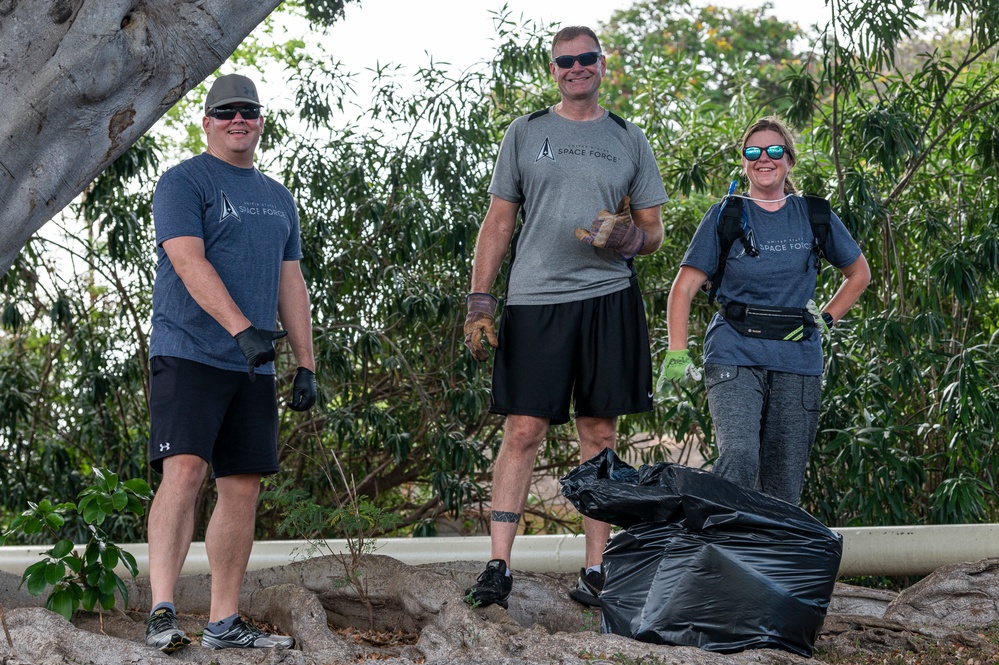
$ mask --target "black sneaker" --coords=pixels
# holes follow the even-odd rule
[[[569,592],[570,598],[582,604],[592,607],[601,607],[601,602],[599,597],[605,582],[605,575],[603,572],[589,571],[581,567],[579,577],[575,588]]]
[[[293,637],[265,633],[253,626],[242,621],[238,616],[230,629],[218,635],[206,628],[202,634],[201,643],[203,647],[213,649],[236,648],[291,648],[294,644]]]
[[[175,614],[167,608],[163,608],[153,613],[145,620],[146,626],[146,644],[158,648],[166,654],[171,654],[191,643],[184,631],[179,628]]]
[[[488,562],[485,571],[478,576],[476,584],[465,591],[465,602],[474,607],[484,607],[495,604],[505,609],[508,608],[508,598],[512,589],[512,576],[508,575],[506,563],[500,559],[495,559]]]

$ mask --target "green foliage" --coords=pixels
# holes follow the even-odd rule
[[[999,237],[995,173],[990,137],[996,121],[996,33],[988,31],[943,32],[938,38],[926,27],[920,34],[910,8],[898,3],[876,18],[856,8],[852,21],[865,17],[866,34],[836,33],[820,63],[796,73],[795,90],[815,90],[810,105],[815,117],[803,127],[804,151],[816,157],[799,165],[809,183],[830,183],[819,192],[831,195],[845,222],[861,242],[874,274],[872,286],[845,326],[837,326],[827,360],[825,402],[810,483],[806,484],[804,505],[830,523],[849,525],[969,522],[996,519],[998,505],[991,459],[997,454],[995,436],[999,413],[993,405],[997,377],[995,324],[997,283],[994,248]],[[977,25],[993,10],[988,3],[960,6],[965,20]]]
[[[25,568],[21,581],[32,595],[40,595],[51,586],[45,607],[69,619],[80,606],[87,611],[113,609],[118,593],[126,607],[128,603],[128,589],[115,570],[121,564],[134,578],[139,571],[133,555],[117,546],[102,527],[109,517],[123,513],[141,517],[145,511],[143,502],[152,498],[152,492],[144,480],[136,479],[121,482],[117,475],[101,468],[94,468],[95,483],[79,493],[77,505],[71,502],[54,504],[49,498],[36,503],[29,502],[29,508],[14,518],[0,539],[0,544],[7,544],[12,536],[33,536],[41,534],[59,539],[45,554],[45,558]],[[71,519],[82,519],[91,535],[81,555],[75,549],[73,540],[61,536],[66,530],[67,516]]]
[[[327,547],[326,538],[345,538],[350,544],[350,549],[356,549],[357,556],[373,551],[375,534],[390,532],[395,528],[399,520],[397,516],[381,509],[366,497],[362,496],[334,507],[317,504],[309,493],[294,486],[294,481],[287,478],[261,494],[261,500],[271,502],[285,517],[277,526],[278,533],[309,542],[309,553],[316,553]]]
[[[0,302],[15,304],[25,319],[22,327],[0,335],[0,438],[0,501],[8,515],[47,496],[75,496],[87,485],[91,466],[113,468],[126,477],[144,477],[148,472],[142,452],[148,440],[146,362],[152,276],[155,263],[150,215],[152,190],[141,187],[159,167],[160,149],[153,137],[143,137],[96,179],[73,208],[80,222],[65,219],[52,222],[44,235],[35,236],[0,282]],[[128,512],[112,515],[113,529],[129,541],[142,541],[142,521]],[[90,535],[83,522],[68,523],[66,537],[79,541]]]
[[[310,553],[325,552],[339,560],[344,570],[344,578],[332,581],[338,586],[351,585],[368,611],[369,627],[375,629],[375,608],[369,596],[363,569],[363,555],[374,551],[374,535],[394,530],[400,520],[397,516],[380,508],[364,496],[358,496],[353,478],[347,475],[335,454],[330,457],[321,449],[320,458],[313,460],[323,469],[325,478],[335,497],[335,507],[319,503],[307,492],[294,486],[294,481],[289,479],[262,493],[261,500],[272,502],[278,512],[285,516],[277,528],[279,532],[308,541]],[[326,539],[331,535],[346,538],[347,553],[334,548]]]
[[[349,0],[303,0],[293,4],[299,4],[303,6],[308,19],[314,23],[324,26],[330,26],[340,20],[344,17],[344,6]]]
[[[754,8],[694,7],[689,0],[670,3],[648,0],[613,14],[601,37],[603,50],[608,54],[608,75],[602,91],[605,104],[638,123],[694,94],[703,94],[710,103],[721,108],[728,106],[733,90],[746,91],[757,103],[767,103],[781,97],[781,80],[786,69],[797,61],[791,44],[801,34],[798,28],[768,15],[774,7],[769,2]]]

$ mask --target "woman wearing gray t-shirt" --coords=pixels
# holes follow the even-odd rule
[[[797,191],[788,174],[795,163],[794,139],[788,128],[776,117],[766,117],[749,126],[741,141],[742,167],[750,184],[747,195],[730,196],[710,209],[701,222],[685,254],[670,293],[668,307],[669,350],[663,367],[666,378],[680,380],[696,375],[687,347],[691,300],[713,276],[711,293],[720,307],[709,324],[704,343],[704,377],[719,453],[713,472],[737,484],[797,504],[818,424],[821,390],[823,332],[844,316],[870,282],[870,270],[864,255],[839,218],[825,207],[828,231],[815,232],[817,214]],[[820,310],[814,302],[820,255],[841,272],[844,278],[833,298]],[[739,234],[723,257],[719,225],[727,216],[727,226]]]

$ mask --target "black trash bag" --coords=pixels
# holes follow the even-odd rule
[[[779,648],[810,658],[832,594],[842,554],[842,537],[820,523],[799,507],[734,484],[707,472],[675,464],[660,463],[635,470],[607,449],[567,474],[561,481],[562,492],[583,515],[625,528],[605,548],[603,563],[606,579],[602,594],[602,631],[653,643],[689,646],[726,653],[752,648]]]

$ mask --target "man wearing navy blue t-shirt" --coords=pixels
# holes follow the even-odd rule
[[[307,411],[316,399],[310,299],[299,264],[301,253],[297,207],[288,189],[254,168],[254,154],[262,132],[261,104],[253,81],[238,74],[218,77],[207,95],[203,124],[208,150],[168,170],[157,184],[153,204],[158,259],[150,344],[150,465],[163,475],[149,517],[149,557],[152,606],[146,629],[146,643],[170,654],[191,641],[177,625],[174,590],[193,536],[195,502],[210,464],[218,497],[205,537],[212,579],[209,623],[202,634],[202,645],[211,648],[292,647],[292,637],[267,634],[242,621],[238,614],[239,594],[253,541],[256,503],[262,475],[278,472],[275,340],[286,336],[298,366],[289,409]]]

